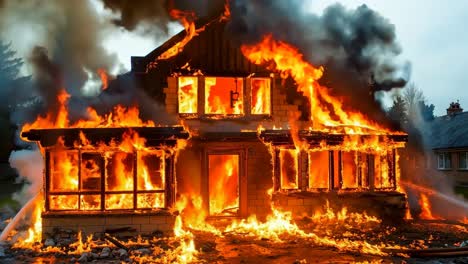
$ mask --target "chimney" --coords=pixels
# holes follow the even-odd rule
[[[452,116],[458,113],[464,112],[463,111],[463,110],[460,106],[458,99],[457,102],[451,102],[449,108],[445,109],[447,110],[447,114],[448,116]]]

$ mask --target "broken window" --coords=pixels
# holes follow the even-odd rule
[[[78,152],[74,151],[54,151],[50,153],[50,191],[78,191]]]
[[[165,197],[164,193],[165,187],[165,174],[164,151],[142,151],[138,153],[138,162],[137,185],[137,208],[161,208],[165,207]]]
[[[355,151],[343,151],[342,154],[342,188],[344,189],[353,188],[357,188],[358,186],[358,175],[357,166],[358,162],[357,159],[358,159]]]
[[[80,191],[86,191],[86,194],[82,194],[80,198],[80,208],[84,210],[99,210],[101,206],[101,189],[104,159],[100,153],[82,153],[81,158]]]
[[[198,112],[198,77],[190,76],[182,76],[178,78],[178,114],[194,114]]]
[[[309,158],[308,162],[309,168],[309,188],[316,189],[329,189],[329,151],[309,151]]]
[[[106,159],[106,182],[105,209],[129,209],[133,208],[133,162],[134,158],[132,153],[116,152],[108,155]],[[127,191],[127,194],[122,192]]]
[[[390,188],[392,187],[391,174],[388,157],[388,155],[375,155],[374,158],[374,184],[375,188],[379,189],[386,188]]]
[[[49,157],[50,183],[49,190],[51,194],[49,198],[50,208],[60,210],[69,210],[78,209],[78,196],[72,192],[77,192],[79,187],[78,168],[78,151],[69,151],[61,150],[50,152]]]
[[[365,153],[359,152],[357,153],[357,157],[358,183],[359,187],[364,188],[368,188],[369,186],[369,159],[367,154]]]
[[[280,183],[281,189],[298,189],[298,151],[294,149],[281,149],[279,153],[280,163]]]
[[[234,115],[240,115],[244,114],[243,95],[243,78],[221,77],[205,77],[205,114]]]
[[[149,150],[141,153],[113,152],[98,153],[92,152],[64,151],[51,151],[48,156],[49,176],[48,201],[50,210],[95,210],[142,209],[165,208],[165,160],[163,151]],[[134,172],[136,168],[138,173]]]
[[[271,114],[271,78],[251,78],[251,114],[267,115]]]

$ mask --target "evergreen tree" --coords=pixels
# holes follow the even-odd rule
[[[419,104],[419,110],[421,114],[423,120],[427,122],[430,121],[434,120],[435,116],[434,115],[434,111],[435,107],[433,104],[427,105],[424,101],[420,101]]]
[[[392,105],[387,113],[390,119],[403,125],[408,122],[407,109],[407,104],[403,99],[403,98],[399,95],[395,97],[393,101],[393,105]]]
[[[16,56],[16,52],[13,51],[10,44],[6,44],[0,40],[0,138],[3,138],[0,142],[0,162],[8,162],[9,155],[14,146],[14,140],[16,127],[12,123],[10,119],[12,108],[18,103],[20,98],[30,97],[32,95],[25,92],[29,77],[20,77],[20,72],[24,62]]]

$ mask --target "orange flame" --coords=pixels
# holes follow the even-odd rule
[[[421,208],[421,212],[419,216],[421,219],[432,220],[436,220],[440,219],[439,217],[435,216],[432,212],[431,204],[426,194],[422,193],[420,193],[420,198],[419,203]]]
[[[209,155],[209,183],[210,189],[209,196],[210,215],[216,215],[237,214],[239,206],[239,192],[238,188],[239,176],[239,155]]]
[[[197,29],[195,23],[196,16],[194,12],[188,11],[183,11],[175,9],[172,9],[170,12],[171,17],[178,19],[185,29],[185,37],[180,41],[160,55],[156,60],[165,60],[170,58],[176,55],[181,52],[187,43],[194,37],[198,35],[198,33],[204,30],[204,27]]]
[[[260,43],[253,45],[243,45],[241,49],[244,55],[252,62],[258,64],[263,64],[270,63],[270,67],[280,72],[283,78],[290,76],[296,81],[298,91],[303,93],[309,99],[310,105],[310,119],[314,121],[313,125],[315,129],[320,129],[324,126],[331,127],[354,127],[352,131],[346,132],[361,133],[367,129],[379,131],[386,134],[388,131],[368,120],[360,113],[356,112],[347,112],[343,110],[342,102],[332,97],[326,87],[319,85],[318,81],[322,76],[324,71],[323,67],[316,67],[306,61],[298,50],[287,43],[273,40],[272,35],[267,35]]]
[[[50,188],[51,194],[49,198],[51,210],[99,210],[101,206],[101,196],[97,194],[82,194],[78,199],[78,190],[100,192],[102,171],[106,170],[105,188],[106,192],[105,199],[105,209],[132,209],[134,205],[134,198],[138,209],[153,208],[165,208],[165,152],[161,150],[155,150],[145,146],[146,140],[131,129],[123,134],[120,144],[112,141],[107,145],[102,143],[98,146],[90,145],[84,134],[80,134],[80,141],[74,144],[81,149],[81,158],[78,151],[64,150],[61,138],[50,155]],[[138,169],[136,183],[134,182],[134,170],[135,154]],[[134,190],[136,184],[137,196],[132,193],[106,193],[108,192],[128,192]],[[54,192],[65,192],[76,192],[76,195],[70,194],[54,194]],[[81,181],[79,184],[78,169],[81,165]],[[161,191],[156,193],[152,191]]]
[[[139,109],[136,107],[127,108],[120,105],[115,106],[111,113],[100,116],[94,108],[88,106],[87,113],[88,115],[86,121],[84,118],[73,123],[70,123],[67,105],[70,96],[63,88],[58,95],[58,109],[56,113],[52,111],[48,112],[45,116],[40,116],[32,123],[26,123],[21,130],[26,131],[33,129],[60,128],[90,128],[113,127],[140,127],[144,126],[149,127],[154,127],[155,123],[152,121],[142,121],[139,116]]]
[[[31,227],[27,230],[27,237],[23,239],[21,238],[14,243],[13,248],[27,248],[34,249],[38,250],[36,244],[41,242],[42,238],[42,220],[41,216],[43,209],[44,202],[41,194],[39,194],[34,202],[34,207],[30,222],[32,223]]]
[[[270,86],[271,80],[268,78],[252,78],[251,83],[251,103],[252,107],[251,112],[253,114],[271,114],[271,101],[269,100],[271,91]]]
[[[102,86],[102,90],[106,90],[108,87],[108,75],[105,69],[101,68],[100,67],[97,71],[98,74],[101,80]]]

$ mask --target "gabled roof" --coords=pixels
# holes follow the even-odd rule
[[[157,61],[157,58],[166,51],[173,47],[186,36],[185,29],[177,34],[155,49],[144,57],[132,57],[132,73],[148,73],[148,65],[152,65],[150,71],[159,73],[164,76],[169,74],[188,65],[191,69],[200,70],[206,75],[227,76],[247,76],[252,73],[270,73],[265,68],[252,63],[245,58],[240,49],[240,43],[235,38],[227,29],[228,21],[218,18],[208,22],[201,20],[196,22],[196,27],[199,31],[197,35],[190,40],[177,55],[168,59]]]
[[[452,115],[447,115],[435,118],[429,125],[429,129],[430,133],[429,137],[430,141],[429,144],[431,149],[459,148],[468,148],[468,112],[463,112]]]

